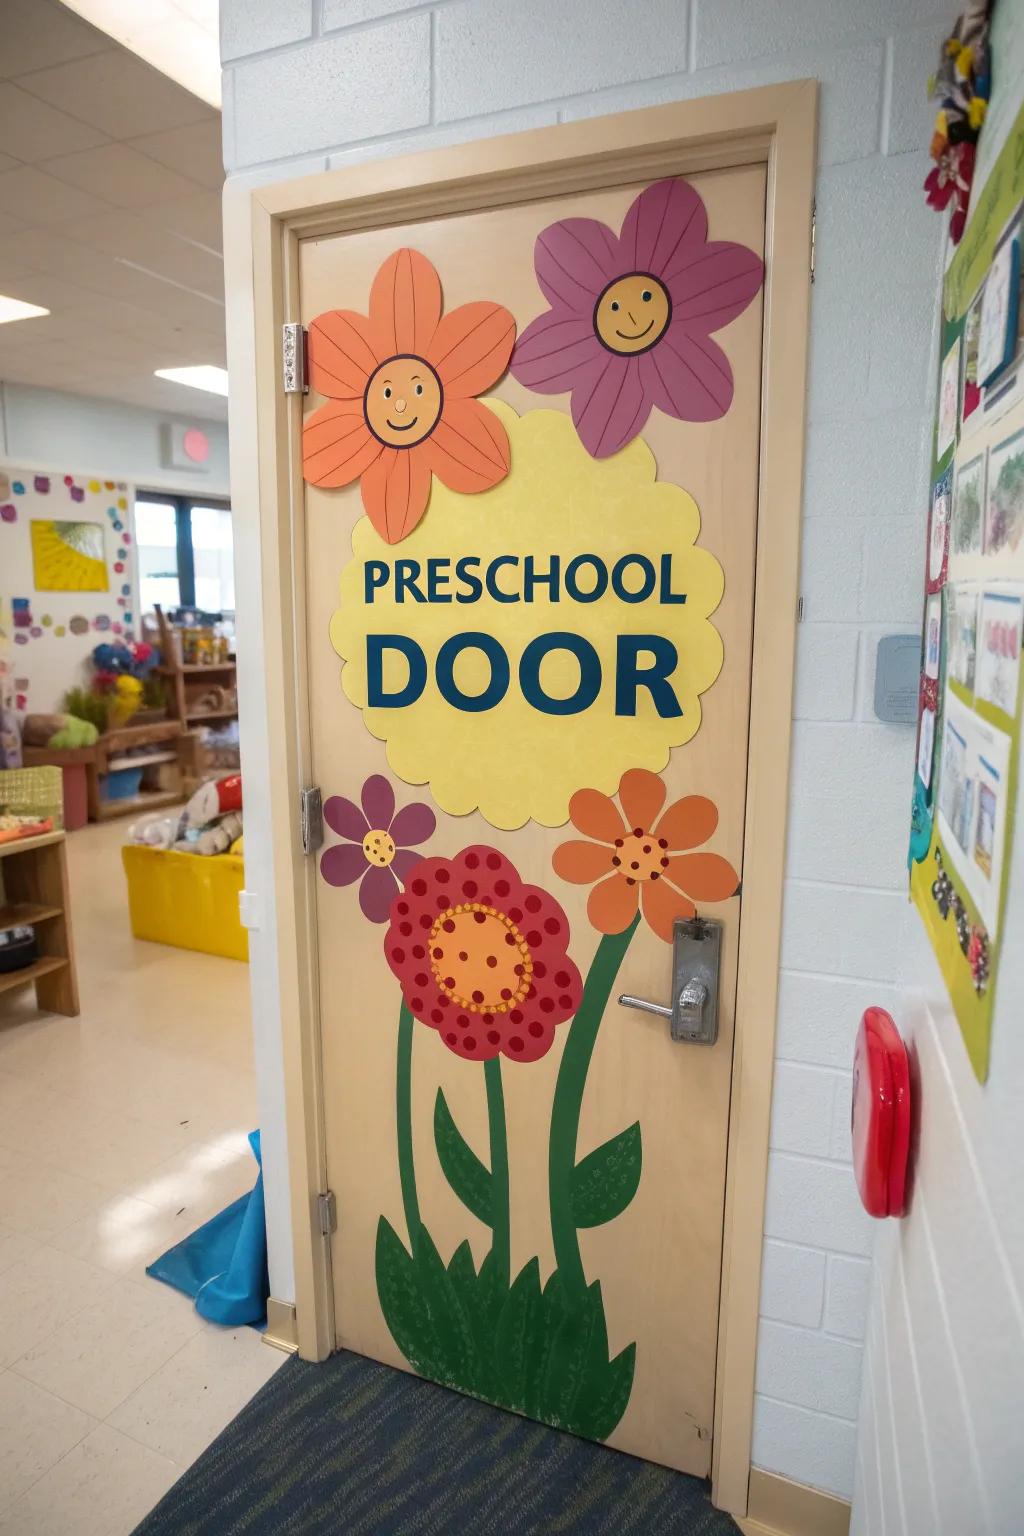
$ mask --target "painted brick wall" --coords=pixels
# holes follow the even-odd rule
[[[904,1221],[882,1224],[873,1269],[856,1461],[852,1536],[1011,1536],[1024,1530],[1024,1482],[1021,1471],[1021,1424],[1024,1419],[1024,1205],[1019,1194],[1024,1157],[1024,1039],[1021,1023],[1024,975],[1024,828],[1018,803],[988,1081],[983,1086],[975,1080],[938,970],[919,923],[912,922],[902,959],[899,1018],[910,1047],[920,1123],[910,1209]],[[993,27],[994,95],[979,163],[992,164],[1024,98],[1024,0],[1000,0]]]
[[[931,112],[923,96],[951,0],[498,0],[222,0],[225,162],[235,184],[256,184],[330,166],[630,108],[808,76],[822,81],[817,280],[814,294],[800,634],[777,1068],[768,1195],[754,1456],[757,1466],[850,1496],[872,1233],[858,1206],[848,1162],[849,1065],[859,1012],[870,1002],[894,1005],[907,917],[903,869],[913,732],[876,723],[872,714],[873,656],[879,635],[918,627],[932,375],[931,340],[941,229],[920,195]],[[273,1162],[278,1094],[269,960],[256,981],[257,1034],[266,1036],[264,1158]],[[280,1287],[288,1279],[286,1198],[268,1175],[269,1217]]]

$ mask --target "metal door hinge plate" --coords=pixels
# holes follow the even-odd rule
[[[336,1199],[333,1191],[329,1190],[319,1194],[317,1199],[320,1235],[327,1237],[337,1229],[337,1218]]]
[[[321,792],[318,787],[307,787],[300,792],[300,830],[303,853],[309,855],[318,851],[324,842],[322,801]]]
[[[816,256],[816,202],[812,206],[811,230],[810,235],[810,278],[812,285],[815,280]]]
[[[297,322],[283,324],[282,330],[282,351],[283,389],[286,394],[304,394],[308,391],[307,334],[303,326]]]

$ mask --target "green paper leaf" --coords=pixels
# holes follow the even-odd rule
[[[529,1369],[543,1338],[543,1314],[538,1259],[534,1256],[520,1272],[512,1286],[500,1314],[494,1345],[497,1373],[501,1386],[501,1401],[510,1408],[525,1412]]]
[[[623,1212],[634,1197],[639,1184],[642,1167],[642,1142],[639,1121],[592,1151],[576,1165],[572,1178],[571,1206],[573,1219],[577,1228],[592,1228],[609,1222]]]
[[[439,1088],[435,1102],[434,1125],[435,1143],[440,1163],[450,1186],[464,1205],[485,1225],[490,1226],[492,1221],[492,1185],[490,1172],[468,1144],[456,1125],[444,1097],[443,1090]]]
[[[446,1385],[471,1390],[467,1385],[479,1375],[477,1344],[464,1305],[443,1264],[427,1229],[420,1227],[411,1257],[386,1219],[381,1217],[378,1227],[376,1250],[376,1279],[379,1300],[387,1325],[398,1347],[415,1370]]]

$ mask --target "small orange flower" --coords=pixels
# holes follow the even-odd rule
[[[422,253],[402,247],[383,262],[371,286],[368,317],[342,309],[321,314],[310,324],[308,349],[311,385],[329,401],[305,420],[303,430],[303,474],[308,483],[337,488],[360,478],[364,509],[381,537],[393,545],[406,537],[424,516],[434,474],[450,489],[465,494],[489,489],[508,475],[510,456],[507,434],[495,414],[473,398],[491,388],[506,370],[515,338],[515,320],[508,310],[490,300],[465,304],[442,317],[441,283],[435,268]]]
[[[570,800],[570,819],[574,827],[592,841],[572,840],[556,848],[552,867],[564,880],[579,884],[596,883],[588,898],[588,915],[593,926],[604,935],[622,933],[636,916],[641,904],[647,924],[662,939],[671,943],[674,919],[695,916],[695,902],[718,902],[737,894],[740,879],[732,865],[720,854],[681,852],[699,847],[712,836],[719,820],[715,804],[703,796],[684,796],[662,811],[667,789],[659,776],[645,769],[630,769],[622,777],[619,787],[620,812],[610,797],[594,789],[580,789]]]

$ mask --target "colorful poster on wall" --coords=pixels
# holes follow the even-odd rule
[[[1004,913],[1018,780],[1024,670],[1021,666],[1024,618],[1024,308],[1021,303],[1020,240],[1024,192],[1024,110],[985,184],[975,196],[967,232],[946,276],[944,309],[922,651],[922,698],[910,857],[910,887],[946,983],[973,1069],[981,1082],[987,1078],[1000,949],[1006,938]],[[952,474],[953,489],[948,537],[938,534],[936,506]]]
[[[97,522],[69,522],[46,519],[34,519],[31,524],[31,536],[35,587],[40,591],[59,592],[107,591],[109,586],[108,570],[104,556],[103,525]]]

